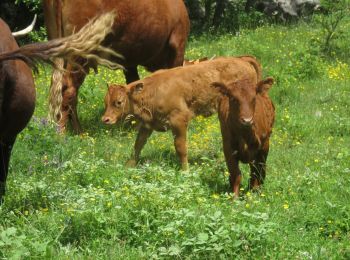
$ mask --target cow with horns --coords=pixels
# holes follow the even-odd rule
[[[35,105],[35,88],[32,74],[31,67],[35,68],[36,63],[42,61],[53,65],[52,59],[56,57],[63,57],[68,60],[73,60],[77,56],[92,60],[96,63],[115,68],[117,65],[97,56],[105,54],[107,55],[120,56],[116,53],[100,45],[106,36],[112,31],[112,27],[115,17],[115,13],[107,13],[97,18],[92,20],[87,24],[77,33],[68,37],[47,42],[30,44],[19,48],[7,24],[0,18],[0,128],[0,201],[5,192],[5,187],[12,148],[15,142],[17,134],[22,131],[30,119],[33,113]]]
[[[124,59],[117,59],[116,62],[124,66],[124,73],[127,84],[139,79],[137,68],[139,64],[152,72],[164,68],[170,68],[183,65],[185,46],[189,31],[189,17],[183,0],[149,0],[145,1],[133,0],[77,0],[73,1],[53,0],[43,0],[44,17],[48,33],[50,39],[62,37],[72,34],[76,30],[80,28],[92,17],[99,13],[114,10],[117,15],[113,27],[113,33],[102,44],[111,48],[122,55]],[[72,126],[75,132],[80,132],[81,128],[77,113],[77,97],[79,89],[89,68],[95,68],[95,64],[89,63],[80,58],[77,62],[81,65],[79,72],[71,72],[78,69],[68,62],[56,61],[59,66],[65,66],[66,73],[52,82],[50,102],[50,113],[54,119],[58,121],[61,131],[65,130],[68,120],[72,120]]]

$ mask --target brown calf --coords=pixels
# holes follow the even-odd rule
[[[153,130],[160,131],[172,130],[174,137],[174,142],[176,151],[181,161],[182,169],[186,170],[188,167],[187,150],[187,128],[189,123],[192,118],[198,115],[208,116],[216,111],[219,93],[209,86],[213,81],[228,82],[233,79],[239,80],[246,78],[255,83],[260,79],[261,71],[259,63],[251,57],[248,61],[235,57],[227,57],[208,61],[204,61],[190,66],[179,67],[167,70],[162,70],[157,72],[142,80],[137,81],[126,86],[112,85],[109,88],[105,98],[105,112],[101,120],[107,124],[114,124],[128,114],[134,115],[141,124],[135,144],[134,151],[131,159],[128,163],[132,165],[136,164],[139,158],[140,152]]]
[[[223,141],[223,148],[226,161],[230,174],[230,183],[235,196],[238,197],[241,178],[241,173],[239,167],[239,161],[250,164],[251,174],[249,188],[256,188],[262,184],[265,178],[266,172],[266,161],[269,150],[269,138],[271,134],[275,116],[275,111],[274,106],[267,93],[273,83],[273,78],[268,78],[256,84],[249,79],[239,80],[229,84],[215,82],[211,86],[219,90],[223,97],[220,102],[219,109],[219,117]]]

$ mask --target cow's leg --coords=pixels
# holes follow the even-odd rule
[[[176,29],[175,31],[173,31],[169,39],[169,47],[170,51],[167,66],[170,68],[174,67],[181,66],[183,65],[185,49],[186,39],[183,39],[182,32],[178,32]]]
[[[88,71],[88,67],[81,69],[77,70],[76,68],[68,64],[67,69],[67,73],[65,76],[65,84],[62,95],[63,97],[61,110],[62,114],[61,120],[60,120],[59,124],[61,131],[65,130],[68,120],[71,119],[73,129],[75,133],[81,133],[82,131],[78,116],[77,110],[78,96],[78,91],[84,80]]]
[[[139,160],[140,154],[142,149],[146,143],[153,130],[145,127],[143,126],[141,126],[138,133],[135,143],[134,147],[134,151],[131,157],[127,162],[126,165],[130,167],[132,167],[136,166],[136,165]]]
[[[266,163],[268,152],[268,147],[267,149],[259,151],[253,163],[250,163],[250,168],[251,174],[249,184],[249,189],[255,189],[259,188],[259,186],[263,184],[266,176]]]
[[[137,67],[129,67],[124,70],[123,71],[126,81],[127,85],[128,84],[132,82],[136,81],[140,79],[138,73]]]
[[[76,87],[72,85],[68,85],[63,91],[63,97],[61,111],[61,118],[59,123],[60,129],[61,132],[65,132],[67,124],[70,119],[72,119],[72,125],[73,129],[76,133],[80,133],[81,131],[80,123],[79,122],[77,116],[76,108],[77,104],[77,93],[78,91]]]
[[[0,142],[0,203],[1,205],[3,195],[5,194],[6,182],[7,177],[8,173],[9,163],[11,155],[12,148],[15,141],[15,139],[13,139],[13,140],[5,142]]]
[[[171,126],[173,135],[174,135],[174,144],[176,152],[179,157],[181,165],[182,170],[187,171],[188,169],[188,161],[187,140],[187,130],[190,117],[188,114],[184,113],[185,114],[178,114],[170,119]]]

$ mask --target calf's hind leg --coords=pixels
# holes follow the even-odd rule
[[[146,143],[153,130],[145,127],[143,126],[141,126],[138,133],[135,143],[134,147],[134,151],[131,157],[127,162],[126,165],[130,167],[135,167],[139,159],[140,154],[142,149]]]

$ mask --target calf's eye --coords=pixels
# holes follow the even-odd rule
[[[115,104],[116,107],[120,107],[122,103],[122,101],[116,101]]]

